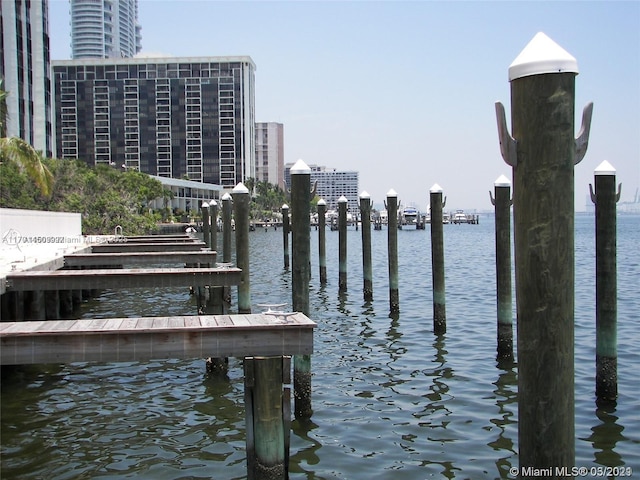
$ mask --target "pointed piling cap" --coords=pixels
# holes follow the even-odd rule
[[[359,196],[360,199],[370,199],[371,197],[369,193],[365,190],[364,192],[363,190]]]
[[[248,194],[249,192],[248,188],[241,182],[239,182],[232,190],[233,195],[234,194]]]
[[[232,199],[231,195],[227,192],[225,192],[221,198],[221,200],[226,201],[230,200]]]
[[[201,206],[201,208],[206,209],[210,208],[209,207],[209,203],[205,202],[203,202]]]
[[[616,170],[609,162],[605,160],[594,170],[594,175],[598,176],[599,175],[616,175]]]
[[[348,201],[348,199],[344,196],[340,196],[338,200],[337,199],[337,203],[347,203]]]
[[[289,207],[286,203],[282,205],[281,208],[283,210],[288,210],[289,208]]]
[[[327,204],[326,202],[322,197],[317,203],[318,206],[326,206]]]
[[[218,205],[218,204],[215,199],[213,200],[211,200],[209,204],[211,208],[212,207],[217,207]]]
[[[552,73],[566,73],[570,72],[578,74],[579,72],[576,59],[542,32],[538,32],[533,38],[516,58],[509,67],[509,81],[528,76]]]
[[[506,176],[502,175],[496,179],[494,183],[495,188],[496,187],[509,187],[511,186],[511,182]]]
[[[440,186],[437,183],[433,185],[430,190],[430,193],[442,193],[443,191],[442,187]]]
[[[301,159],[299,159],[291,168],[290,170],[290,174],[310,174],[311,170],[309,166]]]
[[[391,189],[387,192],[386,196],[389,197],[397,197],[398,195],[396,191],[392,189]]]

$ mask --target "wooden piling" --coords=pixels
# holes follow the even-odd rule
[[[241,182],[233,188],[232,192],[235,222],[236,258],[237,267],[241,269],[241,281],[238,287],[238,313],[251,313],[250,278],[249,245],[249,211],[250,197],[248,188]]]
[[[392,188],[387,194],[386,200],[388,237],[388,259],[389,281],[389,296],[390,312],[395,313],[399,312],[399,291],[397,239],[398,237],[398,219],[397,215],[398,203],[397,194]]]
[[[319,272],[320,284],[323,285],[327,283],[326,249],[326,216],[325,218],[327,207],[325,199],[320,199],[317,204],[318,218],[318,238],[319,260]]]
[[[289,232],[290,228],[289,223],[289,207],[287,204],[283,204],[281,208],[282,217],[283,225],[283,240],[284,268],[287,269],[290,267],[289,242]]]
[[[231,205],[232,198],[229,193],[225,193],[222,197],[222,205],[223,251],[223,263],[231,263],[232,253],[231,236],[232,238],[232,203]]]
[[[288,478],[288,462],[287,441],[288,433],[285,429],[285,419],[283,413],[283,357],[246,357],[244,361],[245,383],[245,396],[247,443],[247,479],[252,480],[284,480]]]
[[[605,161],[598,166],[594,172],[595,194],[590,184],[591,199],[595,204],[596,258],[596,395],[598,404],[610,404],[616,402],[618,392],[617,385],[617,258],[616,254],[617,246],[617,219],[616,204],[620,197],[620,186],[616,194],[616,171],[610,163]]]
[[[347,291],[347,212],[348,200],[343,195],[337,200],[338,208],[338,223],[339,245],[339,283],[338,281],[339,291]]]
[[[210,216],[210,240],[209,245],[212,251],[218,251],[217,242],[218,220],[218,204],[216,200],[212,200],[209,204]]]
[[[574,140],[575,77],[578,71],[576,60],[543,33],[538,33],[510,66],[512,137],[507,133],[503,106],[496,103],[501,151],[506,162],[513,167],[513,194],[516,280],[518,383],[518,429],[519,465],[533,470],[575,465],[574,386],[574,165],[582,159],[586,150],[590,121],[590,106],[585,109],[582,134]],[[521,471],[521,478],[530,478]]]
[[[495,207],[495,233],[497,304],[497,360],[513,360],[512,290],[511,257],[511,182],[504,176],[500,176],[494,184],[495,197],[491,197],[492,203]]]
[[[364,191],[359,195],[360,203],[360,211],[362,231],[363,272],[364,282],[363,290],[364,300],[369,301],[373,300],[373,277],[372,264],[371,241],[371,199],[369,193]]]
[[[210,229],[209,218],[209,203],[203,202],[201,206],[201,210],[203,227],[203,239],[207,247],[211,247]]]
[[[310,212],[311,190],[310,181],[311,169],[300,159],[291,169],[291,204],[292,226],[292,288],[293,310],[300,313],[308,314],[309,310],[310,249]],[[295,355],[294,360],[294,411],[296,418],[310,418],[312,414],[311,399],[311,355]]]
[[[443,200],[443,193],[442,189],[438,184],[434,184],[430,190],[430,201],[431,221],[430,225],[431,235],[431,252],[432,274],[433,296],[433,324],[434,334],[438,335],[446,333],[446,308],[445,285],[444,241],[443,224],[443,209],[447,200]]]

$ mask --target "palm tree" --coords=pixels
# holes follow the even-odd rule
[[[8,117],[6,101],[9,92],[4,91],[3,86],[3,80],[0,79],[0,164],[6,161],[16,164],[20,170],[25,172],[34,182],[40,191],[45,196],[49,196],[51,192],[53,180],[53,176],[46,166],[42,162],[41,154],[36,151],[31,145],[22,139],[17,137],[7,137],[6,121]]]

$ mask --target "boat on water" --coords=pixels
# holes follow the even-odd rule
[[[401,214],[401,225],[416,225],[418,221],[419,213],[416,207],[412,206],[407,206],[402,209]]]
[[[456,212],[453,216],[452,223],[457,224],[468,223],[468,216],[463,212],[465,211],[458,209],[460,210],[456,210]]]

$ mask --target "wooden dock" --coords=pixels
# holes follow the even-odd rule
[[[122,318],[44,321],[0,322],[0,365],[87,362],[145,361],[154,359],[187,358],[307,355],[313,353],[313,332],[316,324],[301,313],[264,313],[240,315]]]
[[[172,252],[124,252],[102,253],[81,253],[64,256],[64,267],[84,267],[134,264],[141,265],[157,264],[160,263],[208,264],[215,265],[217,256],[215,251],[176,251]]]
[[[111,243],[95,244],[91,247],[93,253],[133,252],[165,252],[188,251],[200,251],[206,248],[206,244],[200,241],[182,242],[175,243],[171,241],[163,242],[128,242],[124,241]]]
[[[32,271],[16,272],[6,276],[6,291],[61,290],[88,289],[108,289],[184,287],[189,286],[229,286],[238,285],[241,280],[241,270],[237,268],[159,268],[137,269],[100,269],[78,270]]]

